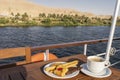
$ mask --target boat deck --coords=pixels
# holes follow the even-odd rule
[[[45,64],[52,62],[61,61],[67,61],[74,60],[76,59],[80,61],[80,64],[84,63],[85,61],[86,63],[86,56],[82,55],[84,54],[78,54],[80,55],[75,55],[67,57],[60,58],[56,60],[53,60],[41,62],[32,63],[18,66],[9,68],[1,69],[0,72],[0,80],[58,80],[60,79],[56,79],[48,76],[43,72],[43,68]],[[75,77],[68,79],[64,79],[67,80],[120,80],[120,76],[119,73],[120,75],[120,70],[116,69],[111,67],[110,69],[112,70],[112,75],[106,78],[100,78],[102,79],[98,78],[94,78],[86,75],[81,72]]]

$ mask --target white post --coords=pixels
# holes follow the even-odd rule
[[[87,51],[87,44],[85,44],[84,47],[84,55],[86,55]]]
[[[119,10],[120,2],[120,0],[117,0],[116,3],[115,11],[114,11],[112,23],[110,33],[108,42],[106,52],[106,60],[109,61],[110,55],[110,53],[109,55],[111,47],[114,34],[115,30],[116,23]]]
[[[47,49],[44,53],[44,61],[50,60],[49,59],[49,49]]]

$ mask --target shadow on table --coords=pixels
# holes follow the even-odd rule
[[[0,71],[0,80],[26,80],[27,74],[26,70],[23,66],[19,66],[17,67],[8,68],[2,69]]]

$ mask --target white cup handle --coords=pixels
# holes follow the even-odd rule
[[[105,64],[105,68],[107,68],[112,64],[108,61],[106,61]]]

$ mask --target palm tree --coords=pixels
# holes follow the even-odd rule
[[[18,20],[20,19],[20,13],[18,13],[15,15],[15,19]]]
[[[22,21],[28,21],[29,17],[27,13],[25,12],[22,16]]]
[[[14,14],[15,13],[11,12],[11,15],[14,16]]]

